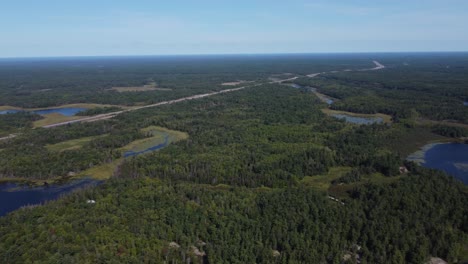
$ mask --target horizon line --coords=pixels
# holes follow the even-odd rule
[[[338,52],[340,51],[332,52],[291,52],[259,53],[185,53],[163,54],[144,54],[138,55],[134,54],[130,54],[122,55],[124,54],[102,55],[67,55],[39,56],[14,56],[0,57],[0,60],[23,59],[49,59],[72,58],[113,58],[146,57],[173,57],[192,56],[196,57],[207,56],[237,56],[268,55],[315,55],[338,54],[348,55],[357,54],[406,54],[415,53],[419,54],[424,53],[468,53],[468,50],[460,50],[458,51],[368,51],[346,52]]]

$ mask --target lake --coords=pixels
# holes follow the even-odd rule
[[[73,116],[77,114],[79,112],[86,110],[86,108],[80,108],[71,107],[67,108],[53,108],[36,110],[29,111],[40,115],[44,115],[53,113],[57,113],[66,116]],[[26,111],[28,110],[23,110],[7,109],[9,110],[0,111],[0,114],[4,114],[17,113],[22,111]]]
[[[417,152],[409,156],[407,160],[413,160],[428,168],[438,169],[443,171],[450,175],[451,175],[460,180],[465,184],[468,184],[468,144],[454,143],[440,143],[436,144],[429,144],[422,148],[422,151]]]
[[[383,123],[383,119],[380,117],[368,117],[370,118],[362,117],[358,117],[342,114],[333,114],[330,116],[332,116],[339,119],[343,119],[347,122],[355,124],[362,124],[367,125],[377,123]]]
[[[76,180],[62,185],[52,184],[47,186],[35,187],[23,186],[13,183],[6,183],[0,184],[0,216],[3,216],[12,211],[24,206],[41,204],[47,201],[54,200],[74,190],[92,185],[92,186],[100,184],[103,181],[99,181],[85,177],[84,179]]]
[[[468,101],[464,101],[466,102],[463,102],[464,106],[468,106]]]

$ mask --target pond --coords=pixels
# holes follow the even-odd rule
[[[33,110],[29,112],[32,112],[40,115],[44,115],[53,113],[57,113],[66,116],[73,116],[77,114],[79,112],[86,110],[86,108],[81,108],[69,107],[67,108],[51,108],[47,109]],[[27,111],[29,110],[21,110],[7,109],[9,110],[0,111],[0,114],[4,114],[17,113],[23,111]]]
[[[99,184],[103,181],[99,181],[88,178],[84,178],[61,185],[53,184],[47,186],[35,187],[23,186],[13,183],[6,183],[0,184],[0,216],[3,216],[12,211],[24,206],[41,204],[47,201],[54,200],[74,190],[88,186],[94,186]]]
[[[407,160],[412,160],[428,168],[438,169],[443,171],[450,175],[451,175],[460,180],[465,184],[468,184],[468,144],[454,143],[437,143],[427,145],[417,152],[409,156]]]
[[[53,108],[49,109],[44,109],[32,111],[35,113],[40,115],[44,115],[53,113],[57,113],[66,116],[73,116],[77,114],[79,112],[86,110],[85,108]]]
[[[342,114],[334,114],[330,115],[332,116],[339,119],[343,119],[347,122],[355,124],[360,124],[367,125],[377,123],[383,123],[383,119],[380,117],[359,117]]]

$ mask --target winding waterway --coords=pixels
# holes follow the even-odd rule
[[[44,202],[57,199],[66,194],[83,187],[96,185],[101,183],[102,181],[95,180],[90,178],[85,178],[62,184],[53,184],[44,186],[36,187],[22,186],[15,183],[6,183],[0,184],[0,216],[4,216],[8,213],[24,206],[43,204]],[[159,150],[165,147],[170,143],[169,136],[166,134],[164,142],[147,148],[140,151],[127,151],[122,155],[126,158]]]
[[[130,157],[136,156],[142,154],[152,152],[163,148],[167,146],[169,142],[169,136],[166,135],[165,137],[165,141],[164,142],[157,145],[155,145],[140,151],[126,151],[123,155],[125,158]]]

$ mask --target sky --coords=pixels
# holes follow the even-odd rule
[[[132,0],[14,0],[1,0],[0,11],[0,57],[106,56],[119,55],[223,54],[283,53],[375,52],[426,51],[468,51],[468,0],[460,0],[282,0],[238,0],[234,1],[218,0]]]

